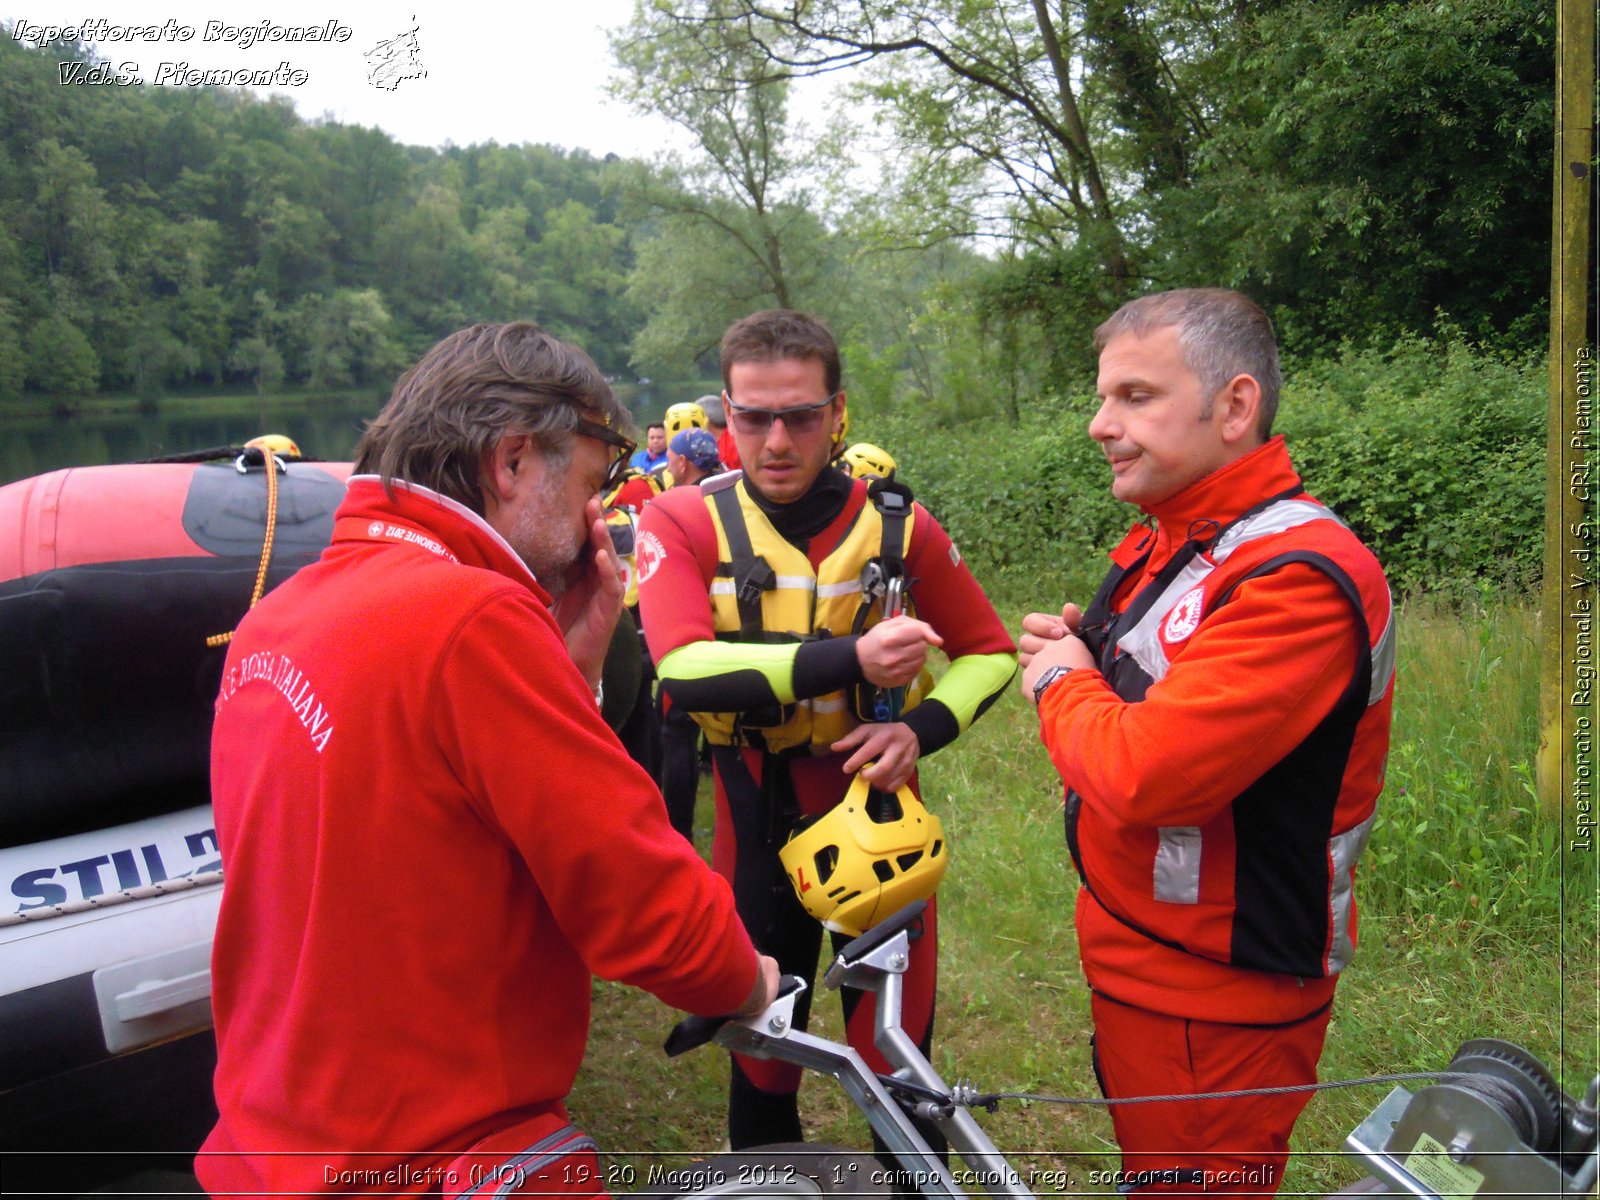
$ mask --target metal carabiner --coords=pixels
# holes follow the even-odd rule
[[[234,468],[241,475],[247,474],[249,469],[245,459],[251,451],[247,450],[235,459]],[[287,476],[287,462],[281,457],[275,454],[270,454],[271,461],[275,466],[279,474]],[[261,450],[264,460],[268,456],[268,452]]]

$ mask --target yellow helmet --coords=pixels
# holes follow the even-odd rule
[[[841,462],[854,478],[888,478],[897,470],[896,461],[885,451],[872,443],[858,442],[848,447],[841,456]]]
[[[705,412],[696,401],[676,403],[668,408],[664,416],[664,423],[668,439],[685,430],[693,428],[704,429],[710,424]]]
[[[830,930],[856,937],[909,903],[932,896],[945,872],[947,859],[942,822],[925,808],[907,786],[892,794],[873,790],[863,775],[857,774],[843,801],[814,822],[796,831],[780,850],[779,858],[804,908]]]

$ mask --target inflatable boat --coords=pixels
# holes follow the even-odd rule
[[[352,465],[272,459],[261,448],[202,462],[134,464],[61,470],[0,487],[0,883],[0,1152],[6,1152],[7,1190],[84,1191],[151,1159],[119,1160],[105,1151],[171,1150],[181,1170],[216,1118],[211,1099],[210,950],[223,884],[208,791],[210,727],[229,636],[255,599],[319,556],[328,543]],[[606,669],[608,699],[632,697],[642,676],[632,623],[623,620]],[[20,1168],[38,1188],[13,1178]]]
[[[163,1149],[190,1155],[212,1122],[209,952],[223,885],[207,787],[211,715],[229,634],[256,598],[317,557],[327,544],[351,465],[273,460],[271,482],[263,451],[203,462],[138,464],[61,470],[0,487],[0,882],[0,1149],[7,1151],[7,1176],[20,1169],[55,1191],[87,1190],[127,1165],[99,1152]]]

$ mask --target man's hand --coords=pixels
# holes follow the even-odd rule
[[[751,992],[742,1006],[732,1015],[739,1016],[749,1016],[759,1014],[771,1005],[777,997],[780,981],[780,971],[775,959],[765,955],[760,955],[758,965],[758,974]]]
[[[602,514],[600,497],[593,497],[586,506],[585,515],[589,522],[588,554],[581,551],[567,579],[567,586],[551,610],[564,634],[569,654],[592,688],[599,683],[607,649],[620,613],[625,589],[623,572]]]
[[[1094,668],[1096,664],[1093,656],[1078,634],[1083,616],[1077,605],[1065,604],[1060,616],[1036,612],[1024,616],[1022,635],[1019,640],[1019,660],[1023,666],[1020,686],[1024,698],[1031,706],[1034,702],[1033,687],[1040,675],[1051,666],[1062,665],[1075,669]]]
[[[901,616],[880,621],[858,639],[855,648],[858,661],[868,682],[878,687],[899,687],[907,685],[915,679],[925,665],[928,646],[942,646],[944,640],[929,624],[913,618]]]
[[[1052,643],[1072,634],[1076,635],[1081,626],[1082,611],[1076,604],[1066,603],[1063,608],[1060,616],[1039,612],[1031,612],[1024,617],[1019,645],[1019,664],[1024,668],[1028,667],[1034,655]]]
[[[916,766],[920,753],[920,745],[912,729],[902,722],[861,724],[829,747],[836,752],[855,751],[842,767],[847,774],[859,770],[872,786],[881,791],[895,791],[908,781]]]

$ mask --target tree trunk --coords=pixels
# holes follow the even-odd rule
[[[1594,159],[1595,8],[1592,0],[1560,0],[1558,15],[1551,306],[1550,401],[1547,440],[1547,490],[1543,570],[1540,739],[1536,784],[1545,813],[1562,821],[1561,849],[1593,853],[1595,652],[1596,498],[1600,496],[1600,479],[1593,475],[1595,348],[1588,338],[1590,248],[1588,221]]]

